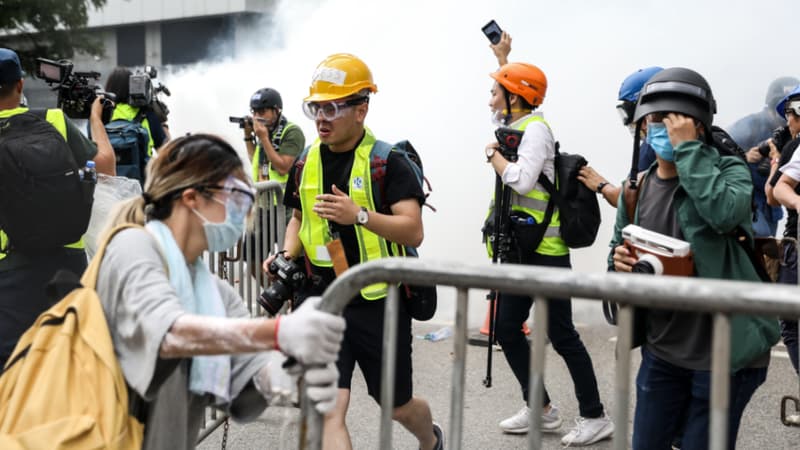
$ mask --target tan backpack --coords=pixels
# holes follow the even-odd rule
[[[20,339],[0,376],[0,449],[138,449],[142,446],[143,424],[131,414],[127,386],[115,354],[112,341],[100,300],[95,290],[100,264],[108,243],[116,232],[136,225],[121,225],[109,233],[81,279],[82,286],[73,290],[58,303],[40,315],[34,324]]]

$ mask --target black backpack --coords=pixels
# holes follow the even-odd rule
[[[7,234],[9,239],[4,252],[10,249],[32,252],[53,249],[78,241],[87,229],[92,209],[94,186],[93,180],[82,181],[76,161],[70,148],[65,139],[54,126],[46,121],[47,110],[33,110],[0,120],[0,195],[0,228]]]
[[[555,142],[555,162],[556,186],[552,184],[542,172],[537,180],[548,192],[558,208],[560,224],[560,234],[562,239],[569,248],[579,248],[591,246],[595,241],[599,228],[601,220],[600,210],[597,195],[578,180],[578,173],[581,167],[587,165],[586,159],[582,155],[563,153],[559,152],[560,144]],[[548,207],[543,223],[549,223],[552,209]]]

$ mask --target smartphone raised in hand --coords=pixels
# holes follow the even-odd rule
[[[482,31],[493,45],[499,44],[502,34],[502,30],[499,26],[495,21],[496,20],[492,20],[488,23],[482,27]]]

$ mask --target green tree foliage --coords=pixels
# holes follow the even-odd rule
[[[43,57],[53,59],[71,58],[77,51],[95,55],[103,54],[103,46],[101,41],[86,31],[89,7],[101,8],[107,0],[0,0],[0,46],[14,49],[20,57],[23,67],[29,74],[34,72],[36,57]]]

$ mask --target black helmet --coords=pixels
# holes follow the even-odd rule
[[[282,109],[282,100],[280,94],[275,90],[271,88],[262,88],[255,92],[250,99],[250,108],[254,110],[271,108]]]
[[[690,116],[698,120],[705,126],[706,130],[710,130],[716,110],[716,104],[710,87],[706,80],[699,74],[692,70],[684,68],[668,68],[654,75],[643,87],[634,114],[634,121],[639,122],[642,118],[651,113],[662,112],[676,112]]]
[[[797,86],[800,85],[800,80],[794,77],[780,77],[771,82],[766,93],[765,104],[770,110],[774,110],[780,101]]]

